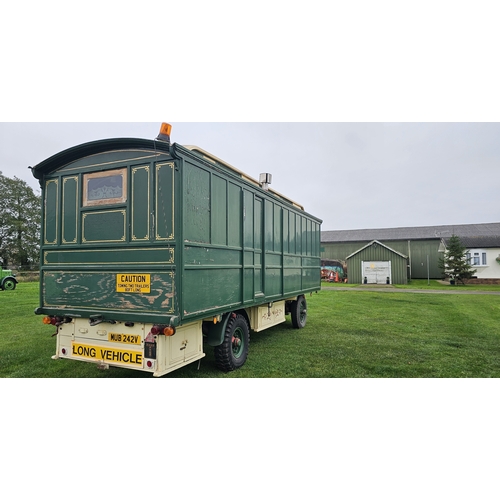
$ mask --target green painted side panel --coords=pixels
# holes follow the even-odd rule
[[[303,268],[302,283],[302,289],[312,289],[317,286],[318,280],[318,276],[317,265],[313,268]]]
[[[288,252],[292,254],[296,253],[296,231],[295,226],[296,222],[296,218],[294,213],[290,213],[288,219],[288,236],[289,234],[288,241]]]
[[[255,198],[254,203],[254,248],[262,250],[263,232],[263,200],[259,198]]]
[[[291,294],[300,293],[302,285],[302,270],[299,266],[299,268],[285,268],[283,272],[284,276],[284,294]]]
[[[245,248],[254,248],[254,194],[245,189],[243,192],[243,205],[244,203],[243,222],[244,240],[243,244]]]
[[[45,183],[44,230],[43,232],[44,236],[44,244],[56,244],[58,239],[59,198],[59,179],[50,179]]]
[[[149,165],[133,167],[131,172],[132,180],[132,203],[133,209],[131,212],[131,241],[148,241],[150,237],[150,217],[151,203],[150,199],[151,195],[150,190],[150,169]]]
[[[301,268],[302,263],[302,259],[300,256],[290,255],[284,255],[283,260],[285,268],[286,267],[297,268]]]
[[[302,257],[301,262],[302,267],[306,267],[308,268],[312,267],[314,268],[318,266],[318,258],[316,257]]]
[[[62,210],[62,244],[77,244],[77,236],[79,212],[79,195],[78,191],[79,181],[78,176],[74,176],[70,177],[63,177]]]
[[[274,215],[273,204],[270,200],[265,200],[264,205],[264,236],[265,246],[264,244],[265,251],[274,251],[274,229],[273,225],[274,221]]]
[[[253,303],[256,297],[263,295],[262,253],[262,209],[263,199],[256,197],[254,193],[244,188],[243,193],[243,215],[244,247],[246,248],[244,266],[244,303]]]
[[[258,188],[238,185],[219,171],[211,171],[210,167],[184,161],[183,176],[183,232],[184,236],[182,298],[184,318],[198,317],[225,309],[258,304],[302,293],[307,289],[318,289],[320,285],[319,272],[319,223],[269,196]]]
[[[313,222],[313,255],[320,255],[321,251],[321,229],[320,224],[316,223],[318,222]]]
[[[146,310],[151,313],[159,313],[167,315],[176,314],[174,272],[151,272],[151,293],[124,293],[116,291],[117,273],[109,271],[96,272],[90,271],[51,271],[47,270],[42,272],[42,307],[67,309],[69,304],[73,310],[105,311],[108,315],[113,311],[142,311]]]
[[[175,185],[174,181],[175,175],[175,166],[174,162],[164,162],[156,165],[155,170],[155,184],[156,184],[154,205],[155,209],[155,241],[170,241],[175,239],[175,230],[174,232],[176,210],[175,209],[176,204],[175,197]]]
[[[237,266],[242,266],[242,251],[228,248],[217,248],[209,246],[205,246],[201,247],[189,245],[185,245],[184,250],[184,263],[185,267],[207,266],[214,267]]]
[[[255,288],[254,287],[254,268],[244,268],[244,274],[243,278],[244,282],[244,295],[243,299],[245,303],[254,301],[254,292]]]
[[[295,253],[300,254],[302,254],[302,218],[299,214],[295,214],[295,218],[296,240],[296,244]]]
[[[245,251],[244,254],[244,266],[246,267],[250,266],[253,267],[254,261],[254,253],[251,251]]]
[[[289,250],[289,211],[283,208],[282,213],[282,226],[283,248],[283,252],[288,254]]]
[[[215,245],[227,245],[227,226],[228,222],[227,199],[227,182],[216,175],[212,176],[211,203],[211,211],[210,209],[212,232],[211,243]],[[209,240],[203,240],[207,242]]]
[[[42,262],[45,267],[75,265],[114,265],[121,264],[129,266],[133,266],[135,270],[139,271],[141,267],[146,266],[149,270],[152,265],[170,265],[174,264],[174,248],[164,248],[155,247],[151,248],[117,248],[93,250],[83,250],[79,249],[65,250],[43,250]]]
[[[278,267],[281,268],[282,264],[282,254],[276,254],[266,253],[266,269],[274,267]]]
[[[262,295],[264,295],[264,284],[262,264],[262,254],[255,254],[255,258],[254,277],[254,289],[255,297]]]
[[[304,220],[303,223],[302,227],[306,227],[305,233],[302,233],[303,240],[305,248],[306,248],[305,252],[308,256],[312,254],[312,225],[310,220]]]
[[[184,196],[185,197],[183,214],[184,218],[184,239],[187,241],[205,243],[210,243],[210,173],[191,164],[186,162],[184,165],[184,177],[185,181]]]
[[[125,209],[116,209],[114,210],[108,210],[87,212],[82,214],[82,243],[102,243],[125,242],[126,238],[126,226],[127,218]]]
[[[205,313],[208,316],[218,309],[241,305],[242,301],[241,289],[239,285],[242,281],[242,273],[241,269],[206,269],[202,268],[192,269],[193,268],[184,270],[183,283],[184,290],[183,299],[183,317],[187,318]]]
[[[264,275],[263,271],[264,259],[263,253],[264,237],[264,226],[263,219],[264,201],[260,198],[256,196],[254,199],[254,212],[253,216],[254,232],[254,237],[253,241],[254,247],[254,293],[255,297],[259,297],[264,294]]]
[[[282,269],[277,267],[275,268],[270,267],[266,267],[265,276],[265,293],[266,297],[271,298],[280,297],[283,292],[282,284],[283,280],[283,273]]]
[[[274,228],[273,247],[274,252],[282,252],[282,237],[283,233],[282,216],[282,209],[278,204],[274,204],[274,217],[273,224]]]
[[[242,243],[242,188],[232,183],[228,183],[228,207],[227,224],[228,232],[227,241],[229,246],[234,246],[241,247]]]

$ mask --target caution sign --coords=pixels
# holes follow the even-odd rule
[[[137,293],[150,293],[150,274],[117,274],[116,279],[116,292]]]

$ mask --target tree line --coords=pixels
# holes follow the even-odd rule
[[[40,255],[41,199],[26,182],[16,177],[12,178],[5,177],[0,170],[0,264],[3,268],[30,269],[38,268]]]

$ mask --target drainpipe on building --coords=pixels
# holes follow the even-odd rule
[[[412,267],[411,256],[411,244],[409,239],[408,242],[408,247],[409,265],[409,279],[411,283],[411,275],[412,277],[411,271]]]

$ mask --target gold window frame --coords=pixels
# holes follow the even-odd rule
[[[127,171],[126,167],[121,169],[111,170],[84,174],[83,179],[83,206],[85,207],[125,203],[127,200]],[[120,197],[91,200],[88,199],[88,184],[91,179],[115,176],[120,174],[122,177],[122,196]]]

